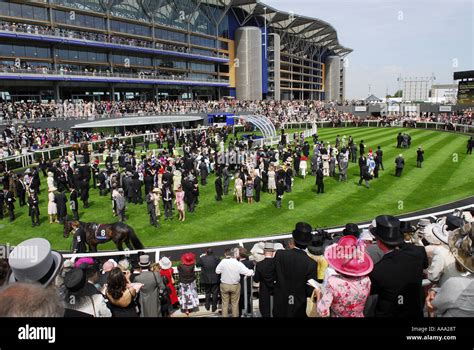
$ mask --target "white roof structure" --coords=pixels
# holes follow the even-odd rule
[[[72,127],[72,129],[86,129],[97,128],[120,127],[132,126],[147,125],[172,124],[187,123],[185,122],[203,121],[203,117],[197,116],[177,116],[169,115],[167,116],[140,116],[128,117],[112,119],[107,119],[83,123],[77,124]]]

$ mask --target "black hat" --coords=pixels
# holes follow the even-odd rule
[[[343,236],[352,235],[356,237],[357,238],[359,237],[360,233],[358,225],[353,223],[348,223],[342,232]]]
[[[316,235],[313,235],[311,243],[307,248],[310,253],[314,255],[322,255],[324,254],[325,246],[325,238],[323,235],[319,234],[314,234]]]
[[[384,243],[391,245],[396,245],[400,244],[404,242],[404,238],[400,230],[400,221],[393,216],[387,215],[383,215],[376,217],[375,222],[377,226],[370,228],[370,232],[378,239]]]
[[[451,214],[450,214],[446,216],[446,230],[449,231],[453,231],[458,228],[462,227],[464,225],[464,221],[463,218],[458,217]]]
[[[401,233],[405,233],[412,232],[416,231],[416,228],[408,221],[400,221],[400,229]]]
[[[311,231],[312,233],[312,228],[309,224],[302,222],[298,222],[295,227],[295,229],[292,233],[295,243],[302,245],[307,246],[311,243],[312,238]]]
[[[65,274],[64,280],[64,284],[67,289],[71,292],[76,292],[80,290],[85,286],[86,282],[86,275],[84,271],[80,268],[74,268]]]

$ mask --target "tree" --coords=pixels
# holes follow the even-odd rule
[[[393,97],[397,98],[398,97],[402,97],[402,90],[397,90]]]

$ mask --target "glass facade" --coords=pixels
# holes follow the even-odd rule
[[[50,58],[50,49],[46,47],[33,46],[29,45],[14,44],[4,43],[0,43],[0,56],[15,57],[43,58],[45,59]]]
[[[42,7],[30,6],[31,5],[22,4],[7,2],[0,1],[0,15],[4,16],[13,17],[18,17],[22,18],[39,20],[43,21],[47,21],[48,19],[47,9]]]
[[[187,43],[187,35],[184,33],[158,28],[156,28],[155,31],[155,38],[158,39],[165,40],[169,41]]]
[[[89,50],[65,49],[58,49],[56,52],[56,56],[61,60],[77,61],[92,62],[96,62],[107,63],[107,53],[94,52]]]
[[[145,57],[139,56],[127,55],[113,54],[112,59],[113,63],[120,65],[139,66],[153,66],[151,57]]]
[[[92,28],[96,29],[105,30],[106,28],[106,22],[105,18],[94,16],[85,15],[77,13],[66,12],[64,11],[54,10],[53,12],[54,20],[55,22],[69,25],[74,26],[78,26],[86,28]]]
[[[110,27],[111,31],[119,32],[129,34],[137,35],[142,36],[151,37],[151,28],[147,26],[126,22],[114,20],[110,20]]]

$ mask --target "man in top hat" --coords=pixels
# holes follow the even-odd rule
[[[275,253],[274,244],[269,242],[265,242],[263,250],[264,254],[264,259],[256,264],[254,280],[255,282],[259,283],[259,309],[262,317],[272,317],[272,311],[273,293],[275,277],[274,273],[275,271],[273,258]]]
[[[323,168],[323,164],[321,163],[316,173],[316,177],[317,193],[324,193],[324,181]]]
[[[311,296],[313,289],[306,284],[309,279],[317,279],[317,268],[314,262],[306,253],[307,246],[311,243],[312,237],[311,233],[312,229],[309,224],[302,222],[298,222],[292,234],[295,247],[289,250],[280,250],[276,252],[274,259],[275,288],[274,289],[274,304],[273,315],[276,317],[306,317],[306,311],[307,297]]]
[[[449,278],[441,288],[432,288],[428,293],[426,300],[427,309],[430,314],[433,313],[438,317],[474,317],[474,298],[472,298],[474,291],[474,263],[473,246],[474,228],[471,223],[465,230],[459,230],[451,234],[448,241],[450,250],[459,265],[459,269],[465,272],[461,276]]]
[[[218,174],[215,181],[216,201],[222,201],[223,190],[222,181],[220,174]]]
[[[229,167],[226,163],[222,172],[223,180],[223,189],[224,195],[227,195],[231,179],[231,175],[229,171]]]
[[[72,211],[74,221],[75,220],[79,220],[78,207],[78,193],[77,191],[73,186],[70,190],[70,195],[69,202],[71,211]]]
[[[153,191],[150,190],[146,197],[147,209],[150,219],[150,223],[152,226],[159,227],[156,215],[155,199],[155,195]]]
[[[424,151],[420,145],[417,150],[417,167],[421,168],[424,160]]]
[[[422,287],[423,271],[427,266],[427,258],[425,252],[423,257],[414,246],[404,243],[403,235],[400,230],[400,222],[397,218],[387,215],[382,215],[375,218],[375,226],[369,230],[376,237],[378,247],[384,252],[383,258],[375,265],[373,270],[369,276],[372,284],[371,289],[371,295],[377,294],[378,298],[375,308],[375,317],[393,317],[409,319],[423,318]]]
[[[211,248],[207,248],[205,254],[200,255],[196,262],[196,266],[201,268],[201,277],[200,281],[205,291],[205,307],[207,311],[211,310],[211,300],[212,302],[212,312],[216,312],[217,308],[220,277],[216,272],[216,269],[220,262],[219,258],[215,256],[213,251]]]
[[[12,272],[10,278],[9,283],[22,282],[31,283],[36,282],[46,287],[53,283],[56,277],[59,273],[63,264],[63,259],[61,254],[55,251],[51,250],[51,245],[46,239],[40,238],[33,238],[24,241],[17,245],[12,251],[9,256],[9,263]]]
[[[81,194],[80,196],[82,201],[83,201],[83,207],[85,208],[89,208],[89,181],[85,179],[83,179],[80,184],[80,188]]]
[[[10,189],[6,192],[5,197],[5,203],[6,203],[9,215],[10,221],[14,221],[15,219],[15,214],[14,212],[15,208],[14,204],[16,200],[13,191]]]
[[[40,213],[39,208],[39,200],[38,196],[36,192],[32,187],[30,190],[30,195],[28,199],[29,211],[29,216],[31,217],[32,223],[32,227],[39,226],[40,224],[39,217]]]
[[[134,282],[140,283],[144,284],[140,290],[140,300],[141,310],[140,308],[141,317],[161,317],[161,311],[160,294],[163,294],[166,288],[159,272],[155,272],[149,271],[150,263],[150,256],[145,254],[140,256],[139,260],[140,274],[134,278]]]

